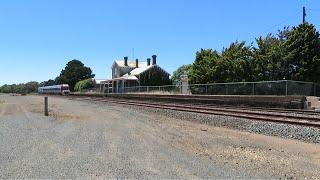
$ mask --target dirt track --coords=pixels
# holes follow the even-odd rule
[[[14,96],[0,95],[0,178],[75,178],[79,177],[90,178],[94,177],[115,178],[265,178],[320,178],[320,145],[254,134],[187,121],[171,118],[157,114],[143,112],[112,105],[105,105],[74,101],[58,98],[49,98],[50,112],[51,117],[44,117],[42,113],[43,99],[37,96]]]

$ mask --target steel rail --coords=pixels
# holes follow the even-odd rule
[[[212,110],[225,112],[242,113],[246,113],[254,115],[262,115],[278,117],[283,117],[300,120],[302,118],[306,119],[310,121],[319,121],[320,123],[320,115],[319,117],[301,116],[292,115],[288,114],[284,114],[281,112],[283,114],[278,113],[266,113],[262,111],[253,111],[249,109],[242,109],[240,110],[236,108],[234,109],[230,109],[214,107],[210,107],[197,106],[181,104],[175,104],[169,103],[171,104],[161,103],[155,103],[140,101],[134,101],[114,100],[109,100],[102,98],[98,98],[100,99],[96,99],[96,101],[104,101],[109,102],[113,101],[120,102],[128,102],[135,103],[137,102],[145,104],[154,105],[159,105],[172,107],[185,108],[189,108],[201,110]]]
[[[253,107],[251,106],[241,106],[223,105],[210,104],[198,103],[190,103],[180,102],[179,105],[187,105],[201,107],[221,108],[226,109],[248,110],[253,111],[275,112],[278,113],[290,113],[308,115],[320,115],[320,112],[310,110],[292,109],[274,108]],[[152,100],[145,100],[143,102],[155,102]],[[115,98],[110,98],[113,99]],[[143,101],[139,101],[141,102]],[[165,100],[164,102],[166,102]],[[169,102],[168,100],[167,102]]]
[[[99,102],[117,104],[129,105],[145,107],[151,108],[155,108],[171,110],[196,113],[216,115],[220,115],[233,117],[250,119],[253,120],[273,122],[279,123],[308,126],[320,128],[320,118],[316,117],[300,116],[295,116],[283,114],[274,114],[259,112],[244,111],[238,110],[234,110],[219,108],[209,108],[189,106],[179,105],[167,104],[143,102],[134,101],[136,102],[130,101],[111,100],[104,98],[92,98],[84,97],[79,99]]]

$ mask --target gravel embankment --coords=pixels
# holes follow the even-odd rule
[[[301,126],[288,124],[284,124],[271,122],[260,121],[256,121],[248,119],[225,116],[211,115],[183,112],[171,110],[162,109],[158,109],[143,107],[123,105],[118,105],[128,108],[142,112],[156,113],[162,115],[164,115],[168,117],[191,121],[198,122],[219,127],[224,127],[256,133],[271,136],[276,136],[284,138],[295,139],[305,141],[305,142],[320,143],[320,129],[311,127]]]

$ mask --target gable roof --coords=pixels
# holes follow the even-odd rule
[[[148,70],[155,67],[159,68],[160,70],[169,75],[171,75],[159,66],[157,65],[151,65],[149,66],[136,68],[131,71],[129,71],[131,72],[124,75],[122,76],[125,77],[131,76],[135,76],[139,75]]]
[[[132,75],[129,75],[127,74],[120,77],[112,79],[115,80],[136,80],[137,82],[138,78],[136,76]]]
[[[141,67],[133,69],[130,73],[130,75],[138,75],[146,71],[154,66],[155,65],[151,65],[149,66]]]

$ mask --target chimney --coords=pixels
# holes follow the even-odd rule
[[[127,66],[128,66],[128,57],[124,57],[124,65]]]
[[[153,55],[152,58],[152,65],[156,65],[156,60],[157,56],[155,55]]]
[[[139,62],[138,58],[137,60],[136,58],[136,68],[140,67],[138,66]]]
[[[147,65],[150,66],[150,63],[151,59],[149,58],[147,58]]]

